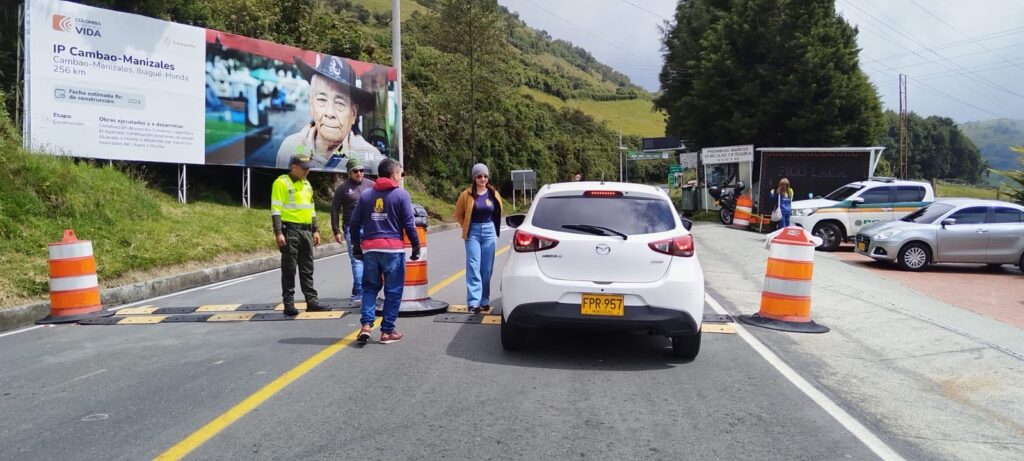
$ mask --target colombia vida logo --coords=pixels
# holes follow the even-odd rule
[[[52,16],[52,26],[54,30],[93,37],[102,37],[100,28],[101,22],[87,19],[75,18],[56,14]]]

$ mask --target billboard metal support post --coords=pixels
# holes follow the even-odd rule
[[[21,127],[21,121],[22,87],[24,81],[22,75],[22,66],[21,62],[24,30],[24,12],[25,4],[21,3],[18,7],[18,11],[17,16],[19,31],[17,38],[16,51],[16,70],[15,77],[16,81],[15,90],[15,111],[14,115],[16,127]]]
[[[178,170],[178,199],[180,203],[185,204],[187,203],[186,189],[187,189],[187,164],[180,164]]]
[[[401,42],[401,25],[400,0],[392,0],[392,31],[393,65],[396,70],[396,83],[395,87],[396,95],[397,116],[395,125],[396,135],[396,142],[398,154],[398,161],[404,166],[403,127],[402,117],[403,113],[402,106],[402,70],[401,63],[402,59]]]
[[[251,169],[247,167],[244,170],[242,177],[242,202],[244,208],[250,208],[251,198]]]

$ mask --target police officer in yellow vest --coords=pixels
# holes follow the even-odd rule
[[[330,307],[320,305],[313,284],[313,248],[320,244],[320,238],[314,204],[314,192],[307,178],[311,165],[309,155],[300,154],[292,157],[289,174],[282,175],[275,180],[272,187],[271,204],[273,228],[276,236],[276,242],[282,253],[281,263],[284,315],[292,317],[299,313],[294,304],[295,278],[296,264],[299,270],[300,285],[307,304],[307,311],[328,311]]]

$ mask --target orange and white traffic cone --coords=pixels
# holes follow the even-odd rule
[[[69,323],[91,318],[111,316],[113,312],[104,311],[101,302],[95,263],[91,241],[81,241],[77,239],[73,230],[66,230],[62,241],[48,244],[49,260],[50,314],[45,318],[36,322],[40,324]]]
[[[820,245],[820,240],[801,228],[794,225],[775,232],[768,236],[769,254],[761,300],[760,309],[757,314],[739,316],[739,320],[750,325],[785,331],[811,333],[824,333],[830,331],[828,327],[816,323],[810,318],[813,265],[815,247]]]
[[[753,201],[750,195],[740,195],[737,199],[736,206],[734,210],[732,227],[745,230],[749,227],[751,218]]]

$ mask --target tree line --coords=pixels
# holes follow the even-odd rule
[[[681,136],[692,148],[751,143],[759,147],[888,146],[885,157],[890,165],[898,160],[898,117],[890,111],[884,114],[877,90],[859,66],[858,31],[836,12],[834,0],[680,0],[673,22],[665,26],[663,38],[665,60],[660,76],[662,91],[654,104],[668,113],[668,133]],[[976,147],[948,117],[910,115],[910,175],[919,178],[958,178],[977,183],[987,169]]]

